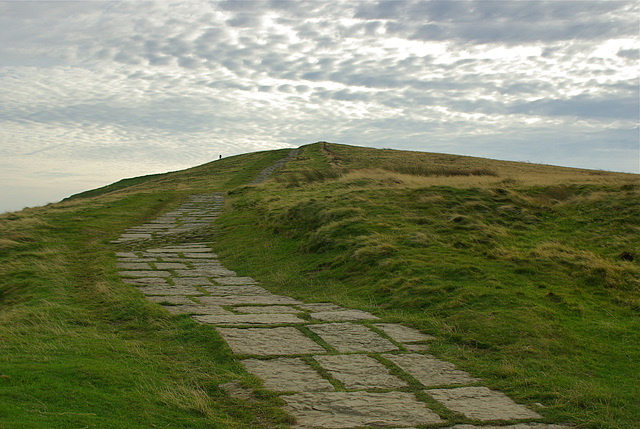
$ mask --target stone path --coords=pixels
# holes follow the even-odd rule
[[[278,392],[286,404],[284,409],[296,418],[296,428],[410,427],[444,427],[452,417],[469,424],[455,425],[454,429],[493,428],[485,424],[498,424],[501,428],[522,429],[563,429],[567,427],[532,422],[543,417],[531,409],[515,402],[500,392],[481,386],[481,380],[427,353],[430,336],[401,324],[388,323],[367,312],[343,308],[331,303],[304,303],[286,296],[272,294],[252,278],[239,276],[223,266],[206,243],[194,242],[176,243],[176,234],[195,231],[214,222],[223,202],[222,194],[192,196],[191,201],[147,224],[127,230],[115,243],[129,247],[127,251],[117,252],[117,265],[124,282],[137,288],[150,300],[161,305],[172,314],[187,314],[200,323],[212,325],[224,339],[249,372],[262,379],[264,388]],[[173,244],[153,245],[162,241]]]

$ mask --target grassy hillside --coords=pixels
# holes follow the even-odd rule
[[[170,316],[119,279],[115,269],[115,246],[108,243],[126,228],[154,218],[183,202],[189,194],[228,191],[225,213],[203,239],[215,241],[216,251],[229,268],[258,279],[267,289],[310,301],[326,301],[367,311],[413,326],[437,337],[431,352],[462,367],[522,403],[543,405],[536,409],[550,422],[571,422],[583,428],[632,428],[640,418],[640,224],[638,176],[445,155],[370,149],[320,143],[303,147],[301,153],[263,185],[246,185],[264,168],[287,155],[287,151],[263,152],[228,158],[188,170],[127,180],[73,197],[62,203],[0,215],[0,427],[278,427],[287,425],[276,398],[262,393],[248,408],[225,396],[217,386],[232,379],[254,382],[233,359],[214,330],[183,317]]]

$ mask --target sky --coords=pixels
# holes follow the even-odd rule
[[[640,3],[636,1],[291,1],[103,1],[0,1],[0,212],[45,204],[128,177],[183,169],[235,154],[292,147],[323,141],[370,147],[447,153],[584,168],[640,173],[639,147]]]

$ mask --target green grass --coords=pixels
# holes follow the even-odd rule
[[[165,427],[180,428],[279,427],[287,421],[276,400],[265,395],[250,403],[228,397],[218,386],[232,379],[251,384],[251,379],[232,356],[230,350],[212,328],[197,323],[186,316],[174,317],[145,299],[136,289],[122,283],[115,269],[115,246],[109,243],[127,227],[152,219],[181,203],[192,189],[177,190],[179,183],[186,181],[201,186],[208,179],[212,189],[224,189],[227,183],[237,179],[233,175],[239,160],[228,159],[227,163],[216,163],[187,172],[169,174],[160,178],[165,184],[154,189],[147,183],[131,181],[132,186],[104,194],[89,194],[58,204],[2,215],[0,224],[0,428],[50,428],[88,427],[111,428]],[[268,165],[283,154],[263,153],[249,156],[241,176],[258,175],[262,165]]]
[[[247,403],[227,397],[218,386],[232,379],[256,387],[255,377],[247,375],[212,328],[195,323],[186,316],[172,317],[117,277],[113,241],[126,228],[143,223],[181,204],[189,194],[228,191],[224,214],[218,219],[217,228],[201,234],[201,239],[213,242],[226,267],[257,279],[268,289],[310,302],[329,301],[347,307],[371,311],[387,320],[405,323],[437,337],[430,351],[481,378],[484,383],[539,411],[547,422],[570,422],[582,428],[633,428],[640,418],[640,249],[639,176],[436,154],[369,149],[322,143],[308,146],[263,185],[247,185],[261,170],[287,155],[287,151],[262,152],[223,159],[184,171],[124,180],[108,187],[83,193],[62,203],[0,215],[0,427],[286,427],[287,421],[275,396],[261,390],[254,401]]]
[[[405,162],[406,153],[321,144],[305,147],[306,162],[298,160],[264,186],[237,189],[228,196],[229,211],[219,221],[220,231],[215,235],[217,251],[228,266],[242,275],[253,275],[274,291],[308,301],[329,301],[349,307],[372,311],[377,315],[422,329],[438,338],[431,351],[482,378],[486,384],[532,406],[539,402],[546,407],[540,411],[550,422],[570,422],[584,428],[634,428],[640,415],[640,296],[638,187],[633,184],[638,177],[558,168],[557,175],[565,184],[547,176],[555,167],[522,165],[473,159],[463,160],[472,165],[455,168],[480,168],[497,173],[478,184],[473,176],[426,177],[392,172],[377,165]],[[321,168],[324,158],[326,174],[316,174],[317,180],[300,180],[292,187],[289,176]],[[637,256],[633,263],[620,258],[625,253]]]

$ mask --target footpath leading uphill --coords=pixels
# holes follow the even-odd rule
[[[239,276],[222,265],[207,243],[188,239],[182,242],[178,239],[212,224],[224,203],[221,192],[208,195],[192,196],[190,201],[151,222],[126,231],[116,242],[131,249],[117,253],[118,267],[124,282],[138,288],[149,300],[157,303],[173,314],[190,314],[195,321],[214,327],[248,371],[262,380],[264,388],[277,392],[286,403],[285,410],[295,418],[297,428],[410,427],[451,424],[451,417],[470,423],[455,425],[455,429],[491,428],[490,424],[512,424],[504,427],[514,429],[562,429],[566,426],[538,423],[544,419],[536,412],[515,402],[502,393],[483,386],[481,380],[447,362],[438,359],[428,353],[428,344],[433,337],[401,324],[389,323],[367,312],[339,307],[331,303],[305,303],[286,296],[272,294],[252,278]],[[237,386],[229,385],[227,391],[238,393]]]

